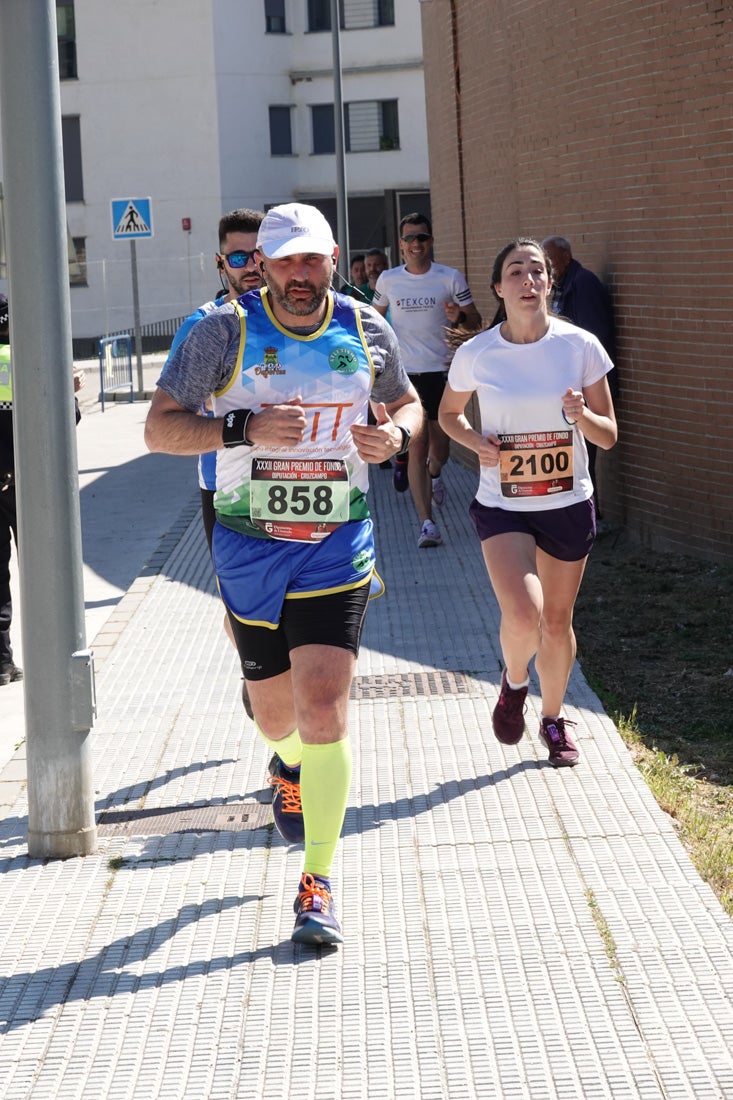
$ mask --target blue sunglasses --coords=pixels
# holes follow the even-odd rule
[[[250,261],[255,262],[255,250],[249,252],[241,250],[237,250],[227,254],[221,254],[232,269],[241,269],[247,266]]]

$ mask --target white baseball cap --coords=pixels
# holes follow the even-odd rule
[[[335,246],[332,230],[325,217],[317,208],[304,204],[295,203],[275,206],[268,211],[260,225],[257,238],[257,248],[269,258],[275,259],[299,253],[332,254]]]

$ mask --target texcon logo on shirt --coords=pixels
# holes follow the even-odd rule
[[[396,306],[401,309],[408,311],[434,308],[437,304],[437,298],[433,296],[428,297],[409,297],[396,300]]]

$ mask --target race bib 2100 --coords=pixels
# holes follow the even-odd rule
[[[508,497],[520,497],[549,495],[571,492],[573,488],[573,433],[569,431],[552,431],[548,432],[524,433],[500,436],[500,479],[502,495]]]

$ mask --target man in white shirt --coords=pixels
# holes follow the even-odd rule
[[[404,264],[380,273],[376,284],[373,305],[385,317],[389,309],[389,320],[397,335],[405,368],[422,401],[429,429],[411,444],[407,469],[409,485],[421,525],[418,548],[440,546],[443,537],[433,519],[432,508],[433,502],[440,507],[446,495],[440,472],[449,454],[449,440],[438,424],[438,410],[444,387],[450,355],[445,336],[445,325],[458,325],[469,330],[479,329],[481,320],[465,278],[458,270],[432,262],[433,235],[430,220],[424,214],[412,213],[403,217],[400,223],[400,247]]]

